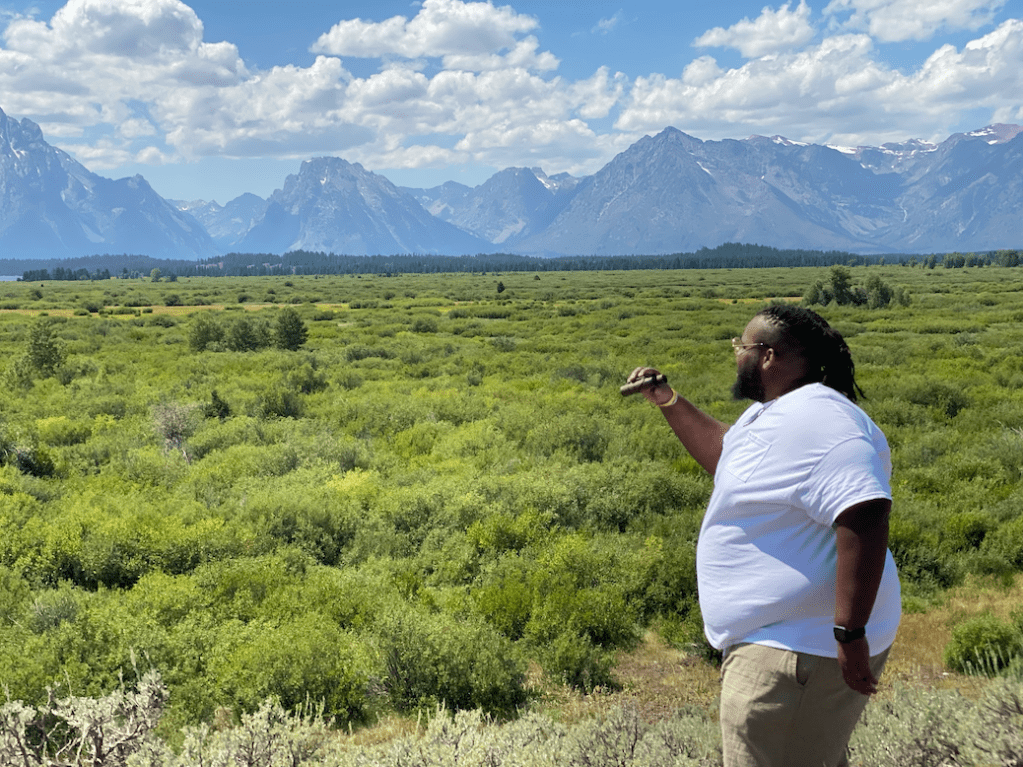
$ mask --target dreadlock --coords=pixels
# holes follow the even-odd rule
[[[778,333],[778,342],[782,349],[797,353],[806,360],[808,367],[804,383],[820,382],[840,392],[855,403],[858,395],[866,397],[854,379],[854,365],[850,351],[842,336],[814,311],[795,305],[770,305],[758,313]]]

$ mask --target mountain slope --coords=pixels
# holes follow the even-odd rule
[[[70,257],[108,252],[139,253],[165,258],[199,258],[214,254],[216,249],[209,235],[196,219],[179,211],[157,194],[141,175],[114,181],[90,172],[64,152],[46,143],[39,126],[27,119],[20,121],[10,118],[0,110],[0,251],[15,257]]]
[[[1023,133],[1018,133],[1008,141],[991,141],[985,132],[953,135],[927,157],[927,163],[918,163],[898,202],[904,213],[904,218],[884,233],[884,241],[897,250],[933,251],[986,250],[1020,246],[1023,239]]]
[[[843,215],[822,205],[823,198],[834,195],[849,197],[863,188],[884,198],[885,184],[878,184],[874,175],[840,153],[823,147],[804,147],[770,140],[703,142],[670,127],[656,136],[643,138],[594,175],[582,181],[569,205],[544,231],[519,243],[517,248],[526,253],[576,253],[580,254],[661,253],[689,251],[733,241],[799,248],[862,249],[870,244],[842,226],[843,219],[863,215],[859,210]]]
[[[262,216],[268,205],[267,201],[252,193],[245,193],[222,206],[214,202],[207,202],[202,200],[190,201],[171,201],[179,210],[191,214],[204,226],[219,249],[226,252],[232,250]]]
[[[508,168],[497,173],[481,185],[471,188],[451,182],[430,190],[406,189],[432,214],[494,244],[509,247],[549,226],[571,200],[577,188],[578,180],[565,173],[550,178],[539,168]]]
[[[321,157],[303,163],[298,174],[289,175],[283,187],[272,194],[262,217],[237,244],[239,250],[279,253],[300,249],[351,255],[414,253],[439,254],[469,254],[493,250],[491,244],[430,215],[412,196],[400,190],[385,178],[339,158]]]

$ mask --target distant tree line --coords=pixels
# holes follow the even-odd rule
[[[53,262],[0,259],[0,273],[14,274],[22,270],[24,281],[109,279],[114,272],[122,279],[137,279],[152,275],[158,269],[169,280],[192,276],[227,276],[396,274],[606,271],[677,269],[752,268],[812,266],[816,267],[870,265],[893,263],[922,268],[957,268],[995,265],[1013,267],[1023,265],[1023,257],[1019,250],[1001,250],[984,253],[911,255],[907,254],[864,255],[843,251],[784,249],[745,243],[726,243],[713,248],[704,247],[694,252],[654,255],[542,257],[503,253],[454,256],[417,254],[357,256],[298,250],[279,255],[264,253],[232,253],[193,262],[156,259],[139,255],[97,256]]]
[[[108,280],[112,278],[109,269],[95,269],[91,271],[83,267],[76,270],[57,266],[52,273],[47,269],[26,270],[23,274],[22,281],[30,282],[35,281],[75,281]]]

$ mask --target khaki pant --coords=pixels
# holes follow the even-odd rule
[[[720,711],[725,767],[848,767],[847,743],[869,698],[846,686],[836,659],[787,651],[755,644],[740,644],[729,648],[722,667],[722,687]],[[888,649],[869,660],[874,676],[879,677],[888,655]]]

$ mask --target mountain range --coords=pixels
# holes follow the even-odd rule
[[[162,258],[174,258],[186,254],[197,258],[217,254],[216,246],[203,226],[158,195],[141,175],[113,181],[90,172],[66,153],[46,142],[38,125],[26,118],[20,121],[10,118],[0,110],[0,253],[4,257],[32,258],[65,257],[113,252],[140,253]]]
[[[591,176],[547,175],[539,168],[507,168],[475,188],[452,182],[428,189],[397,187],[385,177],[337,157],[318,157],[305,162],[267,200],[247,193],[227,203],[163,200],[140,175],[115,181],[98,176],[44,140],[40,127],[26,118],[19,121],[0,112],[0,257],[63,258],[100,253],[141,253],[162,258],[204,258],[227,252],[277,253],[304,250],[352,255],[513,253],[538,256],[684,253],[729,242],[754,243],[784,249],[844,250],[857,253],[981,251],[1023,247],[1023,127],[1001,124],[952,136],[938,144],[916,140],[873,147],[838,147],[794,142],[779,136],[703,142],[672,127],[641,139]]]

